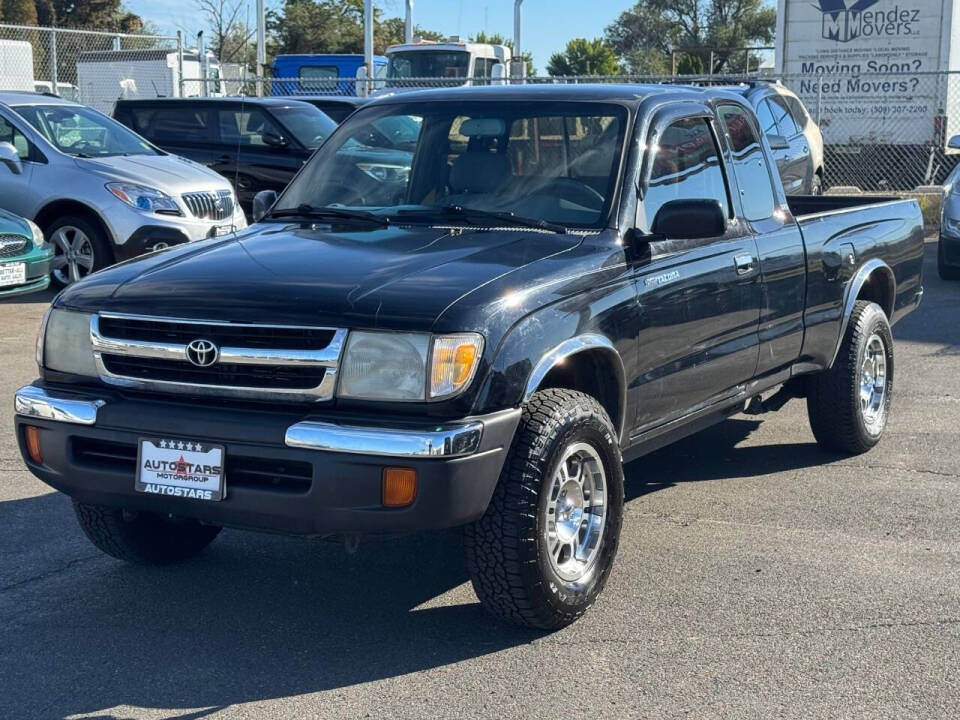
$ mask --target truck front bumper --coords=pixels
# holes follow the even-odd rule
[[[371,417],[227,407],[196,400],[134,398],[108,390],[76,390],[37,383],[17,390],[15,402],[17,440],[27,467],[42,481],[82,502],[191,518],[217,525],[310,536],[356,533],[407,532],[450,527],[472,522],[486,511],[521,414],[518,409],[426,426],[424,419],[384,422],[383,417]],[[146,436],[215,443],[225,446],[225,499],[215,502],[135,492],[138,440]],[[412,504],[400,509],[382,506],[383,470],[387,467],[411,468],[417,472],[417,492]],[[37,427],[42,463],[30,458],[25,436],[26,426]]]

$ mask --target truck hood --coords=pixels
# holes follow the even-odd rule
[[[86,311],[105,311],[227,321],[426,330],[457,300],[481,287],[550,256],[570,250],[581,242],[580,236],[521,230],[448,229],[420,226],[392,226],[384,229],[335,232],[320,229],[260,224],[228,239],[208,240],[163,251],[98,272],[63,292],[58,305]]]
[[[109,181],[130,182],[158,189],[171,194],[203,190],[228,189],[230,185],[226,178],[193,161],[174,155],[165,154],[153,156],[147,155],[111,156],[99,158],[76,158],[76,164],[85,171],[98,173]]]

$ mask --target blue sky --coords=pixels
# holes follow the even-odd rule
[[[523,45],[533,53],[536,67],[542,74],[552,52],[562,50],[568,40],[575,37],[596,38],[625,9],[633,4],[629,0],[523,0]],[[421,26],[449,34],[459,34],[465,37],[478,31],[499,32],[508,37],[513,33],[513,0],[414,0],[414,19]],[[193,0],[126,0],[125,5],[131,10],[154,22],[165,32],[174,32],[179,28],[194,34],[202,25]],[[403,16],[404,0],[373,0],[386,16]],[[254,15],[255,1],[249,0],[251,19]],[[268,7],[283,4],[275,0],[267,0]]]

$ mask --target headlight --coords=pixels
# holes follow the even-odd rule
[[[406,165],[367,163],[358,163],[356,167],[371,177],[380,182],[395,182],[399,183],[407,181],[410,171],[410,167]]]
[[[426,360],[430,336],[426,334],[358,332],[350,332],[341,368],[341,375],[338,395],[342,397],[375,400],[393,400],[416,401],[425,399]]]
[[[39,226],[27,218],[26,221],[31,230],[33,246],[38,249],[43,247],[46,245],[46,241],[43,232]]]
[[[386,333],[355,331],[350,333],[342,362],[338,397],[388,401],[420,401],[447,398],[464,390],[475,375],[483,345],[483,337],[474,333],[434,336],[416,333]]]
[[[161,191],[147,187],[125,183],[110,183],[105,186],[113,195],[128,205],[147,212],[154,212],[162,214],[168,214],[183,215],[175,200]]]
[[[433,341],[430,388],[430,397],[434,399],[453,395],[464,389],[473,378],[481,355],[483,341],[481,336],[474,333],[459,334],[435,337]]]
[[[90,339],[90,314],[57,309],[53,309],[45,319],[45,328],[41,329],[42,357],[38,348],[38,359],[41,365],[47,369],[68,374],[90,377],[97,377],[98,373],[96,369]]]

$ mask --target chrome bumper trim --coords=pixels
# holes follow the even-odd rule
[[[304,421],[290,426],[285,433],[285,444],[289,447],[303,448],[331,452],[407,458],[450,458],[466,456],[475,453],[479,447],[483,432],[483,423],[479,421],[435,426],[430,429],[409,429],[366,427],[311,421]]]
[[[28,385],[16,391],[14,401],[15,412],[19,415],[60,422],[85,425],[92,425],[96,423],[98,410],[107,403],[103,400],[82,400],[61,396],[53,395],[41,388],[32,385]]]

